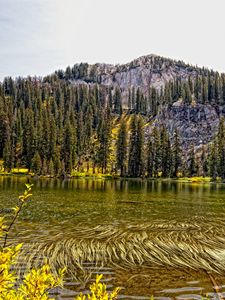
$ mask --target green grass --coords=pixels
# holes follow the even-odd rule
[[[26,168],[13,168],[11,172],[11,173],[16,174],[28,174],[29,170]]]
[[[29,174],[29,170],[26,168],[14,168],[10,171],[12,172],[3,171],[5,170],[3,168],[0,172],[1,175],[9,175],[16,174],[27,175]]]
[[[108,173],[108,174],[97,173],[87,172],[85,172],[73,171],[71,174],[72,177],[79,178],[98,178],[102,179],[100,178],[112,179],[118,177],[116,176]]]
[[[211,178],[210,177],[196,176],[194,177],[183,177],[176,179],[179,181],[184,182],[199,183],[207,183],[211,182]]]

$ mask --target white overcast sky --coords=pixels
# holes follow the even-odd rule
[[[153,53],[167,57],[183,60],[190,63],[208,67],[223,72],[225,71],[225,0],[95,0],[0,0],[0,81],[6,76],[46,75],[57,69],[80,62],[94,63],[99,62],[114,63],[126,63],[137,57]]]

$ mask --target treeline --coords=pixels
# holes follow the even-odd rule
[[[139,113],[146,115],[149,114],[156,115],[160,106],[165,105],[170,105],[182,98],[184,104],[189,105],[194,101],[200,104],[223,105],[225,104],[225,74],[220,74],[211,70],[185,65],[181,62],[176,62],[158,57],[154,59],[153,68],[155,73],[160,73],[163,68],[174,65],[174,67],[185,67],[187,74],[191,74],[185,80],[181,77],[177,77],[166,84],[165,87],[160,90],[153,88],[149,88],[148,92],[143,92],[140,88],[132,87],[128,89],[128,101],[127,109]],[[72,67],[67,67],[66,71],[59,70],[55,74],[57,78],[65,80],[69,82],[72,80],[82,80],[88,83],[96,83],[100,84],[103,82],[101,73],[107,73],[107,65],[104,65],[100,71],[100,64],[90,65],[82,63],[78,65],[77,64]],[[122,113],[122,100],[123,93],[118,86],[114,86],[108,89],[108,98],[109,104],[115,113]],[[134,67],[137,63],[135,61],[130,64],[124,66],[127,69]],[[127,71],[119,68],[123,67],[122,66],[118,66],[115,72]]]
[[[194,100],[200,103],[207,103],[223,105],[225,98],[225,82],[224,75],[209,72],[207,76],[199,75],[194,79],[190,77],[188,81],[177,79],[167,84],[164,89],[160,91],[150,87],[148,95],[143,94],[140,89],[130,88],[129,93],[128,109],[124,109],[122,101],[122,90],[117,86],[105,86],[97,83],[87,84],[73,84],[68,80],[62,79],[56,74],[42,78],[19,78],[15,80],[7,77],[0,85],[0,157],[4,162],[4,168],[8,171],[16,167],[25,167],[37,174],[61,175],[84,170],[88,172],[119,173],[123,176],[135,176],[164,177],[175,176],[179,173],[193,175],[204,171],[204,174],[209,174],[208,162],[204,162],[204,170],[198,171],[203,168],[196,161],[195,153],[190,149],[188,157],[183,163],[179,134],[175,132],[170,136],[166,129],[162,126],[147,134],[143,127],[146,122],[156,114],[160,105],[169,105],[181,98],[188,105]],[[119,122],[119,129],[118,135],[113,133]]]
[[[74,86],[64,81],[56,80],[51,77],[51,82],[42,80],[35,78],[19,79],[15,81],[8,77],[0,86],[0,156],[4,161],[4,166],[6,170],[10,170],[14,167],[23,166],[35,172],[45,174],[51,171],[55,174],[70,173],[74,167],[79,168],[85,160],[87,162],[91,161],[97,166],[106,169],[107,162],[105,156],[109,146],[106,136],[111,132],[112,114],[110,108],[107,103],[107,92],[105,87],[97,85],[90,86],[86,85],[82,85]]]
[[[160,177],[167,178],[174,178],[184,176],[190,177],[195,176],[210,176],[210,169],[209,151],[207,146],[203,145],[200,150],[195,152],[194,145],[190,145],[190,150],[183,151],[178,130],[174,130],[171,136],[164,125],[155,126],[150,133],[146,133],[145,128],[144,120],[142,116],[136,114],[131,117],[130,125],[128,126],[125,120],[122,120],[119,128],[118,137],[116,145],[116,173],[119,170],[121,176],[141,177],[156,178]]]
[[[83,80],[89,82],[97,83],[101,84],[105,74],[111,74],[113,82],[116,82],[116,73],[125,72],[138,67],[143,64],[149,68],[153,72],[160,74],[166,68],[172,67],[176,69],[184,69],[189,72],[194,74],[207,75],[207,73],[212,71],[207,69],[194,66],[187,64],[182,61],[176,61],[172,59],[162,57],[153,55],[144,56],[134,60],[129,63],[121,65],[116,65],[114,66],[106,64],[102,64],[98,63],[94,64],[82,63],[73,65],[72,67],[68,66],[65,71],[61,69],[56,71],[55,73],[60,79],[73,80]]]
[[[172,141],[167,130],[164,126],[154,127],[153,131],[146,136],[144,129],[144,123],[141,115],[134,114],[131,118],[130,125],[128,130],[125,120],[122,120],[120,125],[116,147],[116,170],[120,169],[120,175],[123,176],[125,175],[133,177],[177,177],[179,172],[183,171],[182,153],[180,139],[177,131],[175,131]]]

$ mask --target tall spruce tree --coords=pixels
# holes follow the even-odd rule
[[[122,113],[122,104],[121,95],[121,91],[119,87],[116,87],[114,97],[113,96],[114,100],[114,112],[117,114],[121,115]]]
[[[157,178],[159,175],[160,169],[161,157],[160,136],[159,131],[157,127],[155,126],[153,129],[152,138],[153,136],[153,176]]]
[[[31,169],[36,175],[40,175],[41,174],[42,164],[41,158],[38,152],[39,151],[36,151],[32,160]]]
[[[194,147],[192,144],[189,158],[188,174],[191,177],[197,174],[197,168],[195,154]]]
[[[128,172],[129,176],[134,177],[139,177],[144,175],[144,167],[143,162],[144,156],[143,158],[144,153],[143,150],[144,142],[143,123],[143,119],[141,115],[138,115],[134,114],[131,121],[130,132],[131,130],[130,136],[129,155],[128,168]]]
[[[118,134],[118,137],[116,145],[116,163],[117,167],[120,171],[120,176],[124,176],[125,175],[127,159],[127,152],[128,140],[127,142],[128,136],[126,122],[125,120],[121,120],[123,121],[121,122]]]
[[[101,169],[101,170],[103,174],[107,172],[108,163],[110,154],[111,138],[111,119],[109,107],[103,115],[102,114],[101,120],[98,127],[98,147],[96,155],[96,159],[97,163]]]
[[[154,173],[154,151],[153,142],[151,138],[150,136],[147,147],[147,171],[146,169],[148,177],[153,177]]]
[[[172,153],[172,158],[173,164],[172,175],[173,177],[177,177],[178,176],[178,172],[181,167],[182,160],[181,157],[182,150],[181,148],[181,144],[178,132],[177,128],[176,130],[175,128],[173,140]]]
[[[218,132],[217,136],[218,158],[218,176],[222,178],[223,181],[225,178],[225,127],[224,123],[225,121],[223,117],[220,119]]]
[[[215,181],[217,176],[217,153],[216,144],[215,142],[213,143],[212,144],[210,148],[209,161],[209,174],[213,181]]]
[[[171,151],[170,141],[168,133],[164,125],[161,129],[160,138],[160,146],[161,162],[161,167],[162,177],[170,177],[171,173],[172,160]]]

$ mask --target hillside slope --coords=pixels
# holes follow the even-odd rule
[[[0,159],[4,160],[5,169],[11,170],[17,166],[22,166],[41,174],[70,174],[75,170],[81,170],[86,166],[87,170],[100,170],[104,173],[109,172],[118,174],[120,159],[116,150],[117,140],[121,137],[120,152],[123,162],[123,168],[129,176],[141,176],[147,172],[149,177],[161,174],[166,177],[171,175],[176,176],[178,168],[185,174],[194,175],[197,171],[195,157],[199,150],[205,151],[203,163],[207,165],[208,154],[210,150],[208,146],[214,139],[220,125],[219,143],[214,144],[214,158],[221,151],[221,163],[223,159],[224,140],[225,130],[220,121],[225,114],[225,75],[208,69],[195,67],[180,61],[176,61],[154,55],[147,55],[139,58],[127,64],[114,66],[106,64],[100,64],[90,65],[86,63],[76,64],[72,67],[67,67],[65,71],[59,70],[54,73],[43,78],[32,77],[12,79],[7,77],[0,85]],[[129,120],[123,128],[123,133],[117,135],[124,119]],[[182,164],[178,156],[183,158]],[[198,166],[204,165],[199,161]],[[209,170],[205,168],[205,174]]]
[[[192,144],[196,146],[203,144],[207,144],[213,139],[218,127],[220,117],[225,114],[224,102],[225,98],[225,89],[224,76],[206,68],[201,68],[187,64],[181,61],[177,61],[152,54],[138,58],[129,63],[121,65],[99,64],[90,65],[85,63],[79,64],[75,64],[72,68],[68,67],[65,72],[61,77],[68,80],[74,85],[85,84],[92,85],[96,83],[100,84],[109,88],[109,90],[115,91],[116,87],[120,87],[122,108],[127,110],[136,111],[136,103],[132,103],[132,97],[135,98],[132,94],[140,90],[141,95],[146,103],[146,109],[145,114],[155,121],[150,124],[158,125],[164,124],[172,135],[173,130],[177,128],[181,135],[183,146],[186,148]],[[192,82],[194,86],[195,78],[206,78],[206,80],[199,81],[199,86],[192,87],[191,96],[189,103],[185,103],[182,91],[176,95],[169,95],[171,98],[168,104],[168,95],[165,95],[165,88],[171,83]],[[162,104],[159,99],[152,99],[151,98],[152,89],[155,89],[157,94],[163,95],[164,101]],[[154,100],[157,102],[158,109],[152,109],[151,106]],[[213,89],[214,84],[216,90],[216,84],[219,84],[219,96]],[[203,99],[203,89],[207,89],[207,96]],[[176,89],[175,84],[169,87],[169,89]],[[217,78],[221,78],[220,82],[216,83]]]

